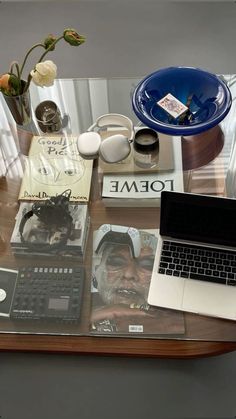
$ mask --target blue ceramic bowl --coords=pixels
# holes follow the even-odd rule
[[[169,67],[157,71],[149,75],[140,82],[133,93],[132,102],[134,112],[143,124],[161,133],[172,135],[183,135],[185,136],[198,134],[211,128],[218,124],[228,113],[232,104],[232,100],[230,91],[224,82],[217,76],[201,69],[188,67]],[[185,105],[188,103],[189,110],[187,116],[175,118],[157,104],[157,102],[169,93],[171,94]]]

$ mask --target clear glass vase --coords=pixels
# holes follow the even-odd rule
[[[13,117],[16,123],[17,124],[23,126],[28,124],[31,120],[31,112],[30,95],[29,88],[28,90],[20,95],[16,96],[11,96],[5,95],[3,94],[4,98]]]

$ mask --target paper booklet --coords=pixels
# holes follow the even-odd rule
[[[146,337],[156,337],[159,335],[181,335],[185,333],[185,326],[183,313],[172,310],[150,306],[147,302],[147,298],[156,248],[158,235],[158,230],[139,230],[141,242],[141,250],[138,256],[134,258],[131,248],[133,244],[128,245],[119,233],[113,233],[118,235],[116,240],[113,234],[112,240],[108,242],[105,241],[96,254],[93,248],[91,292],[91,302],[90,333],[96,335],[103,335]],[[93,244],[95,242],[98,232],[94,231]]]
[[[34,136],[32,140],[31,146],[20,190],[19,197],[20,200],[44,200],[48,198],[62,193],[69,188],[72,191],[70,200],[76,202],[87,202],[89,198],[93,164],[93,160],[86,160],[82,159],[78,152],[77,145],[77,137],[67,137],[59,136]]]

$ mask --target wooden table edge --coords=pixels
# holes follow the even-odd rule
[[[73,354],[88,355],[111,356],[142,357],[177,358],[185,359],[214,356],[234,351],[236,350],[236,342],[221,342],[191,341],[169,340],[139,339],[111,338],[71,336],[61,336],[23,335],[1,334],[0,339],[0,351],[11,352],[33,352]]]

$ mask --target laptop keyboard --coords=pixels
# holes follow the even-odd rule
[[[170,276],[187,278],[217,283],[234,286],[236,285],[236,252],[232,252],[209,247],[206,247],[191,245],[175,242],[165,240],[163,243],[161,257],[158,272]]]

